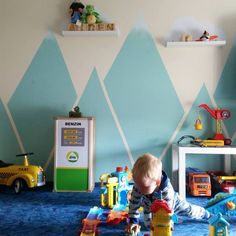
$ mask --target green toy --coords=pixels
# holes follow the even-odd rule
[[[95,11],[95,9],[93,5],[87,5],[85,8],[81,17],[81,22],[85,24],[91,24],[100,23],[103,21],[101,21],[99,13]]]

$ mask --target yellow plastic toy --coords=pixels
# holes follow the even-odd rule
[[[172,218],[173,214],[171,209],[166,201],[161,199],[160,199],[153,201],[151,208],[152,215],[151,228],[151,235],[154,236],[172,236],[173,226],[173,222]]]
[[[101,194],[101,204],[104,208],[104,206],[108,206],[109,208],[113,208],[113,206],[117,204],[117,196],[116,196],[118,185],[118,179],[117,177],[113,177],[109,174],[104,174],[100,176],[101,190],[106,189],[106,191],[102,191]]]
[[[29,155],[33,155],[35,153],[25,153],[21,154],[15,155],[20,157],[24,157],[23,164],[19,165],[17,165],[6,163],[1,160],[0,161],[0,185],[12,186],[16,194],[20,194],[22,190],[23,187],[26,186],[29,188],[34,188],[36,187],[45,185],[45,177],[44,173],[43,168],[37,165],[31,165],[29,162],[28,157]]]
[[[132,190],[132,185],[128,183],[130,179],[130,172],[127,166],[123,171],[123,167],[117,167],[115,172],[113,172],[110,174],[102,174],[100,177],[101,194],[100,198],[102,207],[107,206],[112,209],[115,205],[121,205],[125,207],[127,206],[131,190]]]

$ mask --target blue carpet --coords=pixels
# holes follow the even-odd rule
[[[94,206],[100,206],[99,193],[99,187],[96,187],[92,193],[80,193],[52,192],[52,185],[48,185],[40,188],[24,191],[19,195],[15,195],[9,188],[3,187],[0,188],[0,236],[21,236],[25,235],[32,236],[36,235],[53,236],[77,236],[79,231],[82,227],[81,220],[86,217],[90,208]],[[178,218],[182,222],[175,225],[173,236],[206,236],[209,234],[208,229],[208,224],[204,221],[198,221],[185,218]],[[120,236],[124,235],[125,222],[118,225],[99,225],[100,235],[115,236]],[[231,225],[229,228],[229,236],[236,235],[236,217],[227,219]],[[192,203],[204,206],[208,200],[207,198],[190,198],[189,196],[188,201]],[[140,235],[148,232],[142,231]]]

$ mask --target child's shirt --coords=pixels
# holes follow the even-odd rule
[[[162,197],[168,204],[175,214],[178,214],[188,216],[192,218],[199,219],[206,219],[210,216],[208,212],[202,207],[195,205],[193,205],[184,200],[180,199],[179,195],[175,192],[171,183],[169,179],[164,171],[162,171],[162,175],[161,182],[159,188],[155,190],[152,194],[146,195],[142,194],[138,189],[135,184],[132,191],[131,198],[129,205],[129,222],[133,224],[139,224],[139,220],[140,216],[139,209],[142,206],[144,209],[144,224],[149,227],[151,216],[151,205],[154,200],[159,199],[161,194]]]

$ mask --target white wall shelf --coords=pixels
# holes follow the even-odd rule
[[[76,37],[83,36],[119,36],[120,32],[118,28],[117,29],[108,31],[62,31],[62,35],[65,36],[78,36]]]
[[[227,43],[226,42],[225,40],[217,40],[213,41],[195,41],[185,42],[177,41],[179,42],[167,41],[166,43],[166,47],[196,47],[213,46],[223,46]]]

